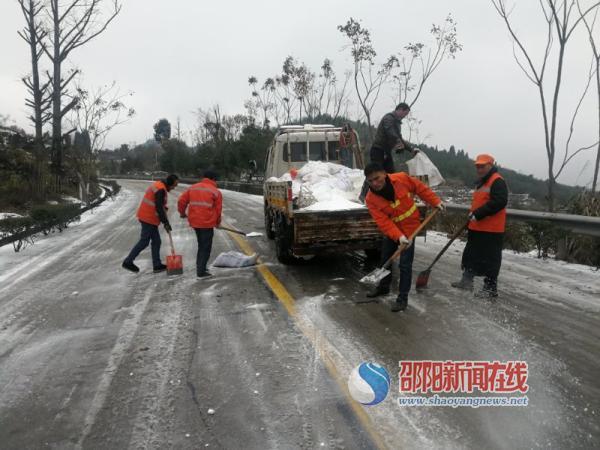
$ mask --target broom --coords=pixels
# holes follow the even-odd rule
[[[168,232],[169,239],[171,248],[171,255],[166,256],[167,268],[167,275],[169,276],[174,275],[178,275],[183,273],[182,259],[182,255],[176,255],[172,238],[171,232]]]
[[[433,267],[450,246],[468,226],[469,222],[468,220],[464,225],[457,230],[448,242],[444,247],[438,254],[434,260],[425,271],[420,272],[417,278],[415,286],[417,290],[426,288],[429,280],[429,276]]]

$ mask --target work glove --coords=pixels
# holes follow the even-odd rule
[[[412,241],[405,236],[404,235],[399,238],[398,243],[401,245],[405,245],[406,247],[407,248],[411,246],[412,245]]]
[[[475,217],[474,213],[470,213],[468,217],[469,221],[476,222],[477,220],[476,215]]]
[[[395,151],[397,154],[400,153],[405,150],[405,147],[403,143],[401,141],[394,146],[393,151]]]
[[[440,202],[440,204],[436,206],[436,210],[437,208],[441,213],[445,213],[446,212],[446,208],[443,202]]]
[[[164,225],[165,230],[170,233],[172,230],[172,228],[169,222],[165,222]]]

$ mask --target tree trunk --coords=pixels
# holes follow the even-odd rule
[[[597,88],[598,100],[598,127],[599,141],[596,160],[594,171],[594,174],[592,186],[592,192],[596,192],[600,165],[600,64],[598,64],[600,60],[597,60],[596,75]]]

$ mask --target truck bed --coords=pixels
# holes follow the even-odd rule
[[[360,209],[328,211],[306,211],[298,210],[294,211],[295,234],[294,239],[294,253],[300,255],[324,251],[329,249],[343,251],[368,248],[376,248],[382,236],[366,207]]]

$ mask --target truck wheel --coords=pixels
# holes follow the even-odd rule
[[[297,262],[297,258],[292,254],[291,247],[292,242],[291,229],[283,218],[279,218],[276,222],[275,238],[275,242],[277,259],[283,264],[289,265]]]
[[[364,249],[365,253],[368,260],[372,261],[377,262],[379,261],[381,257],[381,253],[380,249]]]
[[[269,210],[265,204],[264,210],[264,214],[265,230],[267,238],[271,240],[275,238],[275,232],[273,229],[273,219],[271,214]]]

